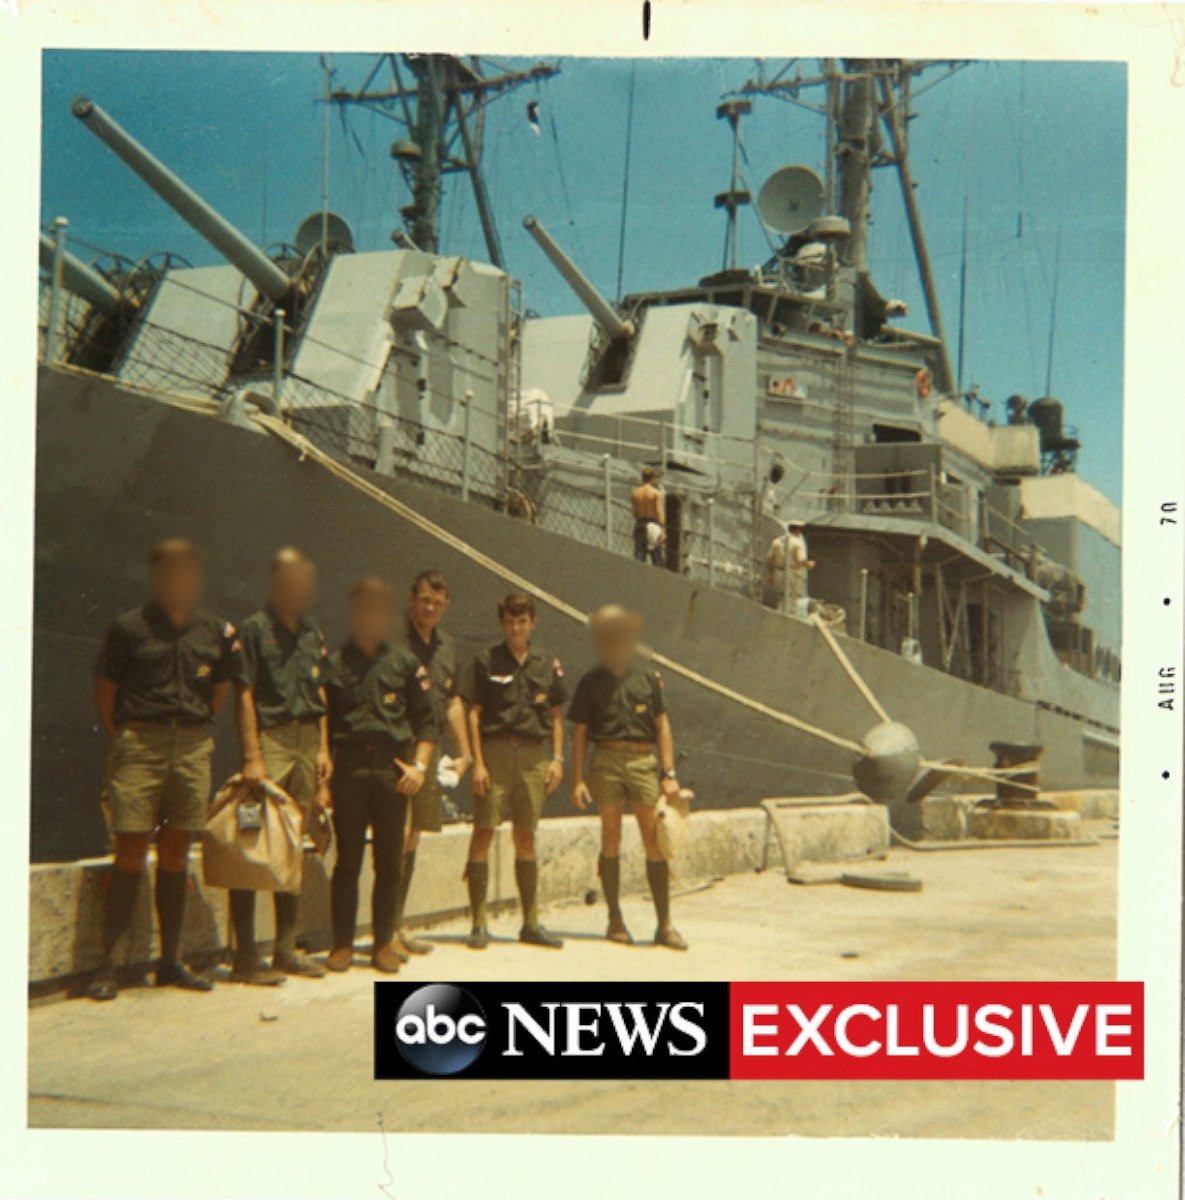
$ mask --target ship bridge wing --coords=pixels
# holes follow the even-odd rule
[[[1050,601],[1050,593],[1027,577],[1024,572],[1008,564],[1004,559],[976,546],[939,524],[914,518],[842,514],[837,513],[814,516],[810,523],[812,533],[832,530],[859,536],[875,535],[882,538],[899,538],[913,545],[922,544],[921,562],[942,562],[950,568],[952,554],[964,560],[964,566],[979,567],[1006,581],[1042,603]]]

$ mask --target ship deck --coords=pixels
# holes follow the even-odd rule
[[[386,1132],[496,1132],[938,1137],[1059,1140],[1109,1139],[1113,1134],[1115,1089],[1106,1082],[697,1082],[677,1085],[644,1082],[377,1082],[372,1081],[372,970],[360,965],[349,974],[320,981],[290,980],[277,990],[219,986],[211,996],[133,988],[112,1004],[57,1000],[32,1007],[29,1017],[29,1123],[33,1127],[373,1131],[380,1113]],[[514,914],[495,918],[496,942],[483,954],[463,947],[464,924],[450,921],[429,931],[437,951],[405,968],[401,980],[900,980],[1085,980],[1114,978],[1116,966],[1117,844],[1111,821],[1090,821],[1085,830],[1101,838],[1098,846],[915,853],[895,849],[884,867],[909,871],[924,882],[921,893],[886,893],[832,886],[789,886],[780,870],[729,876],[676,897],[675,916],[692,947],[688,954],[603,941],[603,908],[571,903],[550,908],[543,919],[568,941],[560,953],[519,946]],[[623,906],[636,937],[649,936],[653,916],[646,896],[631,896]]]

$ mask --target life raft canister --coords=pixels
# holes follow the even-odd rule
[[[932,386],[932,378],[930,370],[926,367],[922,367],[917,372],[915,378],[916,392],[919,399],[926,399],[930,394]]]

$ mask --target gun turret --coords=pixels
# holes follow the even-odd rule
[[[273,302],[282,303],[289,294],[292,286],[289,277],[240,232],[133,138],[100,107],[87,98],[81,96],[72,103],[72,113],[207,241]]]
[[[621,319],[613,308],[558,245],[539,221],[533,216],[526,216],[523,221],[523,225],[587,309],[606,337],[615,342],[627,342],[636,331],[632,322]]]
[[[61,255],[62,281],[66,288],[88,302],[95,308],[107,314],[113,314],[119,311],[121,304],[121,293],[105,278],[68,251],[63,250]],[[39,242],[39,264],[48,271],[53,271],[55,252],[55,239],[42,231]]]

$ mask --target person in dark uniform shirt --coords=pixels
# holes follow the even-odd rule
[[[234,626],[198,608],[204,577],[201,552],[190,540],[172,539],[159,543],[150,553],[151,601],[118,617],[109,628],[98,661],[95,699],[101,723],[112,739],[101,798],[114,843],[114,861],[104,899],[105,956],[89,992],[96,1000],[111,1000],[118,994],[118,971],[126,956],[139,889],[153,835],[158,836],[155,899],[160,939],[160,954],[155,983],[208,992],[213,983],[192,971],[179,957],[187,887],[188,855],[191,838],[204,828],[211,786],[212,723],[234,674],[238,648]]]
[[[437,737],[429,674],[409,650],[391,643],[396,621],[396,595],[392,586],[379,579],[363,579],[353,584],[348,596],[349,642],[331,658],[326,686],[330,734],[334,757],[332,797],[337,856],[331,887],[333,946],[325,965],[333,971],[346,971],[352,964],[360,875],[367,831],[371,831],[374,880],[371,902],[373,939],[372,964],[379,972],[396,973],[402,960],[394,944],[408,803],[425,784]]]
[[[243,754],[242,775],[256,785],[266,778],[289,794],[301,808],[303,826],[307,828],[331,771],[324,684],[329,652],[319,625],[310,613],[315,596],[316,568],[301,551],[288,547],[276,553],[270,567],[270,593],[267,605],[240,625],[237,719]],[[255,892],[236,888],[229,893],[236,948],[230,979],[248,984],[267,985],[282,983],[286,976],[323,977],[325,969],[296,950],[296,933],[299,892],[274,891],[275,933],[271,969],[261,965],[255,943]]]
[[[439,627],[450,606],[450,592],[446,581],[439,571],[429,569],[419,573],[412,584],[408,601],[407,624],[407,645],[428,673],[431,684],[437,730],[441,738],[423,786],[413,799],[403,861],[400,896],[397,913],[398,949],[408,954],[427,954],[433,949],[432,943],[413,936],[405,928],[403,918],[420,839],[423,831],[440,832],[443,821],[443,803],[438,774],[441,763],[460,781],[472,764],[464,706],[458,691],[460,681],[456,646],[451,636]],[[456,754],[452,759],[443,759],[440,752],[445,731],[450,735]]]
[[[599,663],[578,682],[568,715],[574,725],[571,799],[582,810],[595,803],[601,819],[602,843],[599,871],[609,912],[607,936],[612,942],[633,943],[620,908],[620,853],[623,807],[628,804],[637,821],[645,852],[647,875],[657,914],[656,944],[683,951],[688,945],[670,921],[669,863],[664,859],[658,839],[656,809],[661,795],[671,801],[679,799],[680,790],[675,769],[675,750],[661,673],[636,661],[636,646],[641,627],[640,617],[614,604],[594,612],[590,623]],[[593,749],[586,776],[585,767],[590,742]]]
[[[535,855],[535,833],[546,796],[557,789],[563,777],[563,706],[568,697],[561,660],[530,642],[536,623],[535,605],[529,594],[511,593],[499,600],[498,616],[505,640],[478,655],[469,668],[460,694],[470,705],[470,734],[474,763],[471,785],[475,796],[474,825],[466,870],[472,919],[469,947],[483,950],[489,943],[486,908],[489,872],[488,857],[495,830],[508,813],[512,820],[516,878],[523,915],[520,942],[559,949],[563,942],[540,925],[537,902],[537,865]]]

